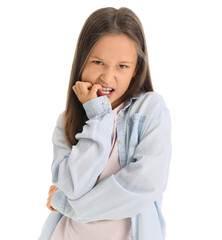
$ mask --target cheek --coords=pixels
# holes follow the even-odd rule
[[[117,89],[116,89],[118,93],[119,94],[123,95],[127,90],[130,84],[130,82],[128,78],[127,80],[125,79],[127,81],[121,81],[121,83],[119,83]]]
[[[81,78],[82,81],[86,81],[87,77],[88,79],[87,74],[88,76],[86,69],[84,69],[82,73]]]
[[[123,88],[127,89],[129,86],[132,80],[132,75],[130,74],[127,76],[126,76],[125,80],[122,84]]]
[[[87,73],[89,72],[83,72],[82,74],[82,78],[81,78],[83,82],[88,82],[92,79],[90,79],[90,74]]]
[[[83,71],[81,79],[82,79],[82,81],[94,82],[96,79],[96,75],[94,71],[91,71],[93,70],[89,68],[85,68]]]
[[[122,94],[123,93],[125,93],[129,87],[130,86],[131,78],[130,76],[127,80],[126,78],[126,82],[125,80],[121,85]]]

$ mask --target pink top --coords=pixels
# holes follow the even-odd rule
[[[104,220],[92,222],[84,223],[80,223],[76,222],[70,218],[63,216],[57,225],[50,239],[51,240],[90,240],[129,240],[130,238],[131,218],[122,219],[116,220]],[[124,103],[122,103],[113,110],[114,118],[114,127],[112,135],[112,143],[111,150],[108,162],[105,168],[98,178],[96,184],[105,178],[107,178],[113,174],[119,171],[121,168],[118,155],[117,137],[116,124],[117,115],[120,109],[124,108]]]

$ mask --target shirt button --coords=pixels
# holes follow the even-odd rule
[[[123,140],[119,140],[119,144],[122,145],[123,145]]]
[[[125,115],[122,113],[120,113],[120,117],[123,117]]]
[[[102,104],[105,105],[109,102],[106,101],[103,101]]]

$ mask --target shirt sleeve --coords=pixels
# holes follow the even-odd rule
[[[129,164],[118,172],[103,180],[84,196],[77,200],[70,199],[60,190],[56,191],[52,199],[52,206],[60,212],[78,222],[88,222],[109,219],[120,219],[134,216],[141,212],[151,203],[161,196],[166,187],[171,155],[171,124],[169,110],[166,108],[162,108],[150,116],[143,125],[141,140],[135,149],[134,156],[135,161]]]
[[[83,106],[86,112],[88,119],[85,124],[81,133],[76,134],[76,138],[79,140],[78,143],[70,148],[67,144],[64,134],[62,119],[62,113],[59,117],[52,137],[53,143],[53,161],[51,169],[52,169],[52,181],[69,199],[77,199],[92,189],[96,182],[98,177],[105,167],[108,162],[109,155],[111,147],[111,135],[113,130],[114,118],[110,102],[106,96],[102,96],[84,103]]]

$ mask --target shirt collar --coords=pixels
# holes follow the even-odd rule
[[[127,101],[126,101],[125,105],[124,110],[126,109],[135,101],[141,96],[145,93],[139,93],[137,94]]]

